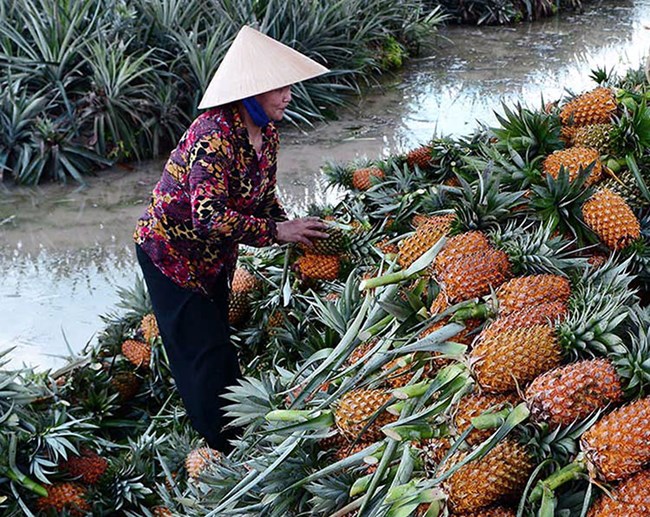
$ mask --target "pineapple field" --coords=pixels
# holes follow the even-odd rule
[[[254,516],[406,517],[411,516],[650,516],[650,189],[650,83],[643,67],[621,76],[594,70],[593,88],[535,107],[503,106],[497,124],[461,138],[435,138],[406,153],[361,162],[324,164],[323,170],[340,199],[335,205],[312,205],[307,212],[328,222],[328,236],[311,247],[290,246],[243,250],[233,279],[229,316],[245,377],[226,394],[227,408],[240,435],[228,456],[207,447],[191,427],[175,388],[143,283],[120,292],[121,304],[104,318],[96,343],[55,372],[20,369],[0,367],[0,507],[3,515]]]

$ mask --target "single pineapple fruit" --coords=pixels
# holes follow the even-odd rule
[[[164,506],[157,506],[153,508],[152,509],[152,510],[154,517],[172,517],[173,515],[172,511],[168,508]]]
[[[577,147],[582,147],[594,149],[601,155],[605,155],[616,154],[617,150],[616,141],[617,126],[613,124],[592,124],[577,128],[573,140],[573,145]]]
[[[296,267],[303,278],[318,280],[325,280],[332,281],[337,279],[339,275],[341,265],[340,258],[335,255],[319,255],[310,253],[304,255],[297,260]]]
[[[236,267],[232,280],[231,291],[234,292],[250,293],[254,291],[259,290],[261,286],[261,282],[258,278],[243,267]]]
[[[216,464],[222,460],[222,453],[209,447],[199,447],[189,452],[185,460],[185,467],[190,479],[196,480],[210,465]]]
[[[90,485],[96,484],[108,468],[108,460],[100,456],[95,452],[89,449],[83,449],[80,455],[70,457],[67,461],[63,463],[62,468],[68,472],[72,476],[77,478],[85,484]]]
[[[352,175],[352,184],[354,188],[364,191],[370,189],[373,185],[373,181],[382,180],[385,176],[384,172],[378,167],[375,166],[371,167],[360,168],[355,170]]]
[[[534,465],[525,447],[512,440],[506,439],[494,447],[487,455],[476,461],[468,463],[455,472],[444,484],[449,497],[448,501],[453,512],[460,513],[474,512],[482,508],[488,507],[502,500],[519,496],[526,485],[529,476],[534,469]],[[448,462],[449,466],[456,464],[466,456],[467,452],[455,453]]]
[[[612,363],[607,358],[581,361],[556,368],[537,377],[526,390],[525,398],[533,417],[554,426],[567,426],[576,421],[585,419],[595,411],[620,402],[624,395],[620,377]]]
[[[643,195],[633,174],[629,170],[625,169],[614,175],[610,172],[610,177],[603,181],[602,187],[610,190],[616,194],[620,195],[632,209],[646,208],[650,203]]]
[[[648,427],[650,420],[650,397],[646,397],[621,407],[606,415],[580,437],[581,446],[588,463],[589,471],[591,476],[609,482],[626,478],[639,471],[650,461],[650,448],[648,444],[650,433]]]
[[[601,189],[582,205],[582,214],[584,222],[592,229],[603,243],[609,248],[615,250],[623,249],[640,237],[640,222],[622,197],[607,189]]]
[[[160,334],[156,318],[153,313],[149,313],[144,316],[141,321],[140,326],[140,330],[145,342],[150,343],[159,337]]]
[[[345,251],[349,246],[349,238],[341,227],[330,223],[325,231],[329,236],[326,238],[315,238],[311,240],[311,247],[300,243],[300,247],[304,252],[319,255],[336,255]]]
[[[434,477],[437,469],[452,446],[452,442],[450,438],[445,436],[446,437],[425,439],[412,443],[420,452],[420,456],[422,459],[424,470],[428,477]]]
[[[365,358],[365,357],[372,349],[378,342],[378,337],[370,340],[363,342],[356,347],[348,357],[345,363],[345,367],[353,365]]]
[[[512,276],[512,268],[507,254],[500,250],[490,248],[465,255],[462,260],[452,263],[440,274],[439,279],[450,302],[455,303],[490,294],[491,289],[495,289]]]
[[[274,309],[269,315],[266,324],[266,330],[267,334],[271,337],[275,337],[278,333],[278,329],[282,328],[285,322],[285,316],[283,312],[278,309]]]
[[[474,375],[480,386],[489,393],[506,393],[524,386],[541,374],[560,365],[562,357],[562,351],[555,328],[548,324],[535,324],[528,326],[515,326],[498,332],[490,331],[491,325],[482,332],[470,354],[470,359],[474,366]],[[509,315],[502,319],[502,324],[508,324],[510,319],[517,317]]]
[[[418,226],[414,234],[400,241],[399,246],[398,264],[404,269],[408,268],[415,261],[432,247],[444,236],[449,232],[453,219],[450,214],[445,216],[438,216],[430,218],[427,222]]]
[[[605,494],[601,495],[594,505],[590,509],[586,517],[640,517],[650,515],[650,470],[643,470],[626,480],[620,483],[617,487],[612,490],[610,495]]]
[[[390,372],[386,380],[387,384],[393,389],[397,389],[406,386],[413,377],[419,368],[411,364],[400,366],[400,359],[398,358],[385,364],[382,368],[385,372]],[[424,364],[422,379],[431,378],[439,368],[435,366],[427,360]]]
[[[523,308],[543,303],[555,301],[563,303],[567,302],[571,293],[571,286],[568,279],[559,275],[545,274],[516,277],[504,283],[497,289],[496,294],[499,304],[499,314],[505,314],[523,309]]]
[[[129,339],[123,342],[121,346],[121,352],[133,365],[147,369],[149,367],[151,359],[151,345],[147,342],[145,342]]]
[[[328,293],[324,296],[324,300],[330,302],[335,302],[340,299],[341,296],[339,292],[333,291]]]
[[[134,398],[137,394],[139,390],[141,381],[133,372],[126,371],[115,372],[110,381],[111,385],[119,395],[119,400],[122,402],[126,402]]]
[[[408,166],[412,169],[416,166],[423,170],[431,167],[432,149],[429,145],[424,145],[408,152],[406,156],[406,162]]]
[[[487,339],[498,340],[501,333],[520,328],[529,327],[533,325],[551,325],[564,319],[568,313],[568,308],[566,303],[556,301],[542,303],[524,308],[510,313],[500,315],[489,325],[485,327],[479,336],[479,339],[483,340]]]
[[[376,441],[384,438],[380,428],[396,420],[396,416],[380,408],[391,399],[391,395],[381,390],[373,389],[358,389],[347,393],[337,402],[334,414],[336,426],[343,435],[352,440],[356,440],[362,435],[365,441]]]
[[[433,301],[430,307],[430,315],[434,316],[441,313],[445,310],[450,306],[448,298],[444,291],[440,291],[436,297]]]
[[[598,87],[593,90],[582,94],[574,98],[563,107],[560,112],[560,119],[563,126],[582,126],[594,124],[610,123],[617,110],[617,102],[613,91],[604,87]]]
[[[486,413],[492,413],[497,412],[509,406],[515,406],[519,400],[519,396],[515,393],[494,394],[474,392],[463,397],[460,401],[454,415],[453,420],[458,434],[461,434],[470,427],[472,419]],[[485,429],[483,430],[475,429],[470,432],[465,441],[470,445],[475,445],[482,442],[491,436],[495,430],[491,429]]]
[[[349,444],[346,438],[340,433],[336,431],[336,433],[322,439],[318,440],[318,449],[321,451],[328,451],[334,454],[338,449],[343,448]]]
[[[47,488],[48,495],[44,497],[40,497],[36,502],[37,509],[45,514],[52,512],[59,514],[66,512],[73,517],[80,517],[90,512],[91,507],[87,499],[87,490],[81,485],[77,483],[63,482],[59,483],[55,483]]]
[[[431,223],[436,224],[438,220],[437,218],[442,216],[435,216],[420,214],[419,213],[413,215],[411,219],[411,226],[415,229],[422,225],[427,223]]]
[[[593,166],[585,183],[587,185],[591,185],[599,181],[602,176],[602,164],[598,150],[582,147],[572,147],[567,149],[555,151],[544,159],[542,167],[544,175],[549,175],[557,179],[563,166],[568,172],[570,181],[575,180],[581,171],[586,169],[593,164]]]
[[[248,292],[238,291],[230,291],[228,302],[228,318],[229,324],[233,327],[237,327],[245,321],[250,312],[250,297]]]
[[[565,144],[568,147],[572,146],[578,128],[573,126],[562,126],[560,132],[560,138]]]
[[[374,244],[382,253],[387,254],[391,254],[395,255],[399,253],[399,249],[397,245],[388,239],[384,239]]]
[[[590,266],[595,269],[599,268],[606,263],[608,259],[608,255],[602,253],[594,252],[587,255],[587,261]]]
[[[464,256],[468,254],[492,248],[485,234],[477,231],[467,232],[451,237],[437,256],[434,261],[434,271],[436,276],[441,276],[448,267],[461,261]]]

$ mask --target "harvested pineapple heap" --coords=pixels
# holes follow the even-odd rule
[[[646,103],[650,88],[642,75],[631,73],[620,79],[603,77],[598,88],[538,109],[504,107],[497,126],[460,139],[438,138],[406,154],[373,163],[325,166],[330,183],[346,190],[342,202],[317,214],[331,221],[330,237],[309,248],[291,247],[268,249],[242,256],[232,284],[230,319],[246,378],[228,392],[229,412],[243,432],[234,452],[227,457],[202,445],[186,421],[141,289],[127,305],[140,307],[122,317],[109,317],[96,350],[69,366],[56,382],[25,395],[33,381],[1,378],[11,394],[13,416],[0,422],[7,451],[2,510],[105,515],[118,511],[133,515],[378,516],[650,515],[649,364],[650,313],[645,307],[650,278],[649,224],[650,118]]]

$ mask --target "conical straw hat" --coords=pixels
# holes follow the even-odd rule
[[[245,25],[239,32],[228,50],[210,83],[199,105],[200,109],[217,106],[273,90],[327,73],[328,69],[309,58],[287,46]]]

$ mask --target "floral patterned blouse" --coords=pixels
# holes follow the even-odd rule
[[[278,135],[273,122],[264,128],[262,151],[258,155],[249,140],[248,133],[236,106],[232,104],[211,109],[197,117],[183,136],[167,162],[161,177],[153,191],[151,202],[137,224],[134,238],[159,269],[179,286],[210,295],[216,280],[222,271],[231,275],[235,267],[239,243],[259,247],[274,243],[277,235],[276,221],[286,220],[286,215],[276,196],[276,178]]]

